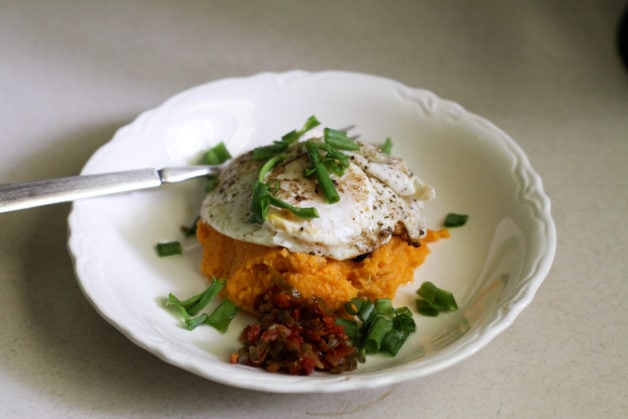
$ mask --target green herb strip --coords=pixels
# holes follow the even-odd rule
[[[196,235],[197,227],[198,223],[200,219],[200,215],[197,215],[191,223],[190,225],[185,226],[185,225],[180,227],[181,231],[184,235],[186,237],[193,237]]]
[[[360,146],[347,136],[346,132],[325,127],[324,131],[323,144],[319,144],[312,140],[306,141],[304,145],[306,149],[308,158],[313,166],[307,168],[304,174],[306,177],[315,176],[323,194],[328,203],[332,204],[338,202],[340,198],[333,181],[330,176],[330,172],[339,177],[343,176],[350,164],[348,156],[340,150],[347,150],[352,151],[359,150]],[[325,153],[322,156],[321,151]]]
[[[252,156],[253,160],[266,160],[276,156],[287,150],[289,145],[295,142],[308,131],[321,124],[320,123],[315,116],[310,116],[300,130],[294,130],[282,136],[281,141],[275,141],[270,145],[258,147],[253,150]]]
[[[267,217],[270,206],[286,209],[298,217],[307,218],[314,218],[319,216],[315,208],[297,208],[279,199],[272,194],[272,189],[263,181],[266,174],[277,164],[285,158],[284,154],[288,149],[290,145],[296,142],[308,131],[320,124],[315,116],[311,116],[301,129],[291,131],[278,140],[269,145],[255,148],[252,153],[252,160],[267,161],[261,168],[256,182],[253,186],[249,223],[263,223]],[[323,194],[328,203],[337,203],[340,198],[333,181],[330,176],[330,172],[337,176],[341,177],[349,166],[349,157],[340,150],[358,150],[361,146],[347,136],[346,132],[329,128],[324,128],[324,144],[319,144],[311,140],[304,142],[307,154],[312,166],[306,169],[304,173],[306,177],[315,176]]]
[[[178,241],[169,241],[171,242],[160,243],[156,244],[155,248],[159,257],[165,257],[177,255],[182,255],[182,244]]]
[[[384,154],[391,155],[392,151],[392,148],[393,144],[392,140],[388,137],[385,141],[383,145],[381,146],[381,150]]]
[[[205,163],[209,165],[219,165],[232,158],[224,143],[225,142],[220,142],[215,146],[211,148],[206,152],[205,157]]]
[[[227,299],[223,299],[220,303],[216,308],[207,318],[205,322],[213,327],[222,333],[226,332],[232,320],[235,316],[239,310],[239,309],[234,303]]]
[[[315,208],[297,208],[278,198],[272,195],[271,188],[264,180],[267,173],[276,165],[284,159],[284,155],[277,155],[268,160],[262,167],[258,173],[258,177],[253,187],[250,209],[251,214],[249,220],[250,223],[263,223],[267,216],[271,205],[285,209],[300,217],[307,218],[315,218],[319,216]]]
[[[304,142],[308,157],[313,166],[313,173],[317,180],[322,192],[329,204],[339,202],[340,197],[332,180],[329,174],[329,172],[321,157],[317,144],[311,140]]]
[[[386,298],[378,299],[373,302],[368,299],[357,297],[345,304],[345,312],[355,319],[338,318],[336,323],[343,326],[347,335],[351,340],[356,348],[364,355],[382,352],[395,356],[409,335],[416,331],[416,326],[410,309],[406,307],[394,308],[390,299]]]
[[[225,299],[213,310],[211,314],[203,313],[197,316],[196,315],[208,305],[216,296],[221,291],[225,284],[224,280],[213,278],[209,286],[203,292],[183,300],[179,299],[170,292],[166,301],[166,306],[175,310],[182,318],[184,325],[188,330],[192,330],[201,325],[206,324],[212,326],[222,333],[226,331],[231,321],[239,310],[239,308],[229,300]]]
[[[444,226],[447,227],[459,227],[465,225],[468,219],[468,215],[464,214],[449,213],[446,217],[444,222]]]
[[[348,137],[345,131],[337,130],[329,128],[324,128],[324,142],[334,148],[340,150],[356,151],[360,149],[360,147],[358,144]]]
[[[427,281],[422,283],[422,284],[416,293],[419,297],[416,301],[416,308],[419,313],[426,316],[436,317],[440,312],[450,312],[458,310],[458,305],[452,293],[446,290],[439,288],[431,282]]]

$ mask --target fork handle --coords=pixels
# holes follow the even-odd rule
[[[86,198],[98,196],[158,187],[162,184],[159,173],[156,169],[140,169],[135,170],[103,174],[87,175],[41,180],[30,182],[0,185],[0,213]]]

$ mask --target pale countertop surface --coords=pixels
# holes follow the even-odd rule
[[[628,71],[617,54],[617,27],[627,4],[622,0],[586,1],[398,1],[76,1],[0,0],[0,183],[78,174],[89,156],[142,111],[155,107],[177,92],[212,80],[267,71],[338,69],[374,74],[430,90],[492,121],[518,142],[543,180],[557,228],[558,244],[554,265],[530,305],[507,330],[467,360],[428,377],[383,388],[331,394],[270,394],[221,386],[170,365],[132,343],[97,314],[78,287],[66,245],[69,203],[0,215],[0,417],[489,417],[616,418],[628,416],[628,229]]]

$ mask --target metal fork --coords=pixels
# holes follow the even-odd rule
[[[217,175],[228,162],[221,165],[213,166],[209,165],[195,166],[168,167],[160,169],[150,168],[118,172],[48,179],[29,182],[0,185],[0,213],[13,211],[81,199],[159,187],[164,184],[181,182],[199,177],[211,175]],[[356,126],[352,125],[341,129],[347,132]],[[350,138],[357,139],[360,135],[354,135]]]
[[[48,179],[29,182],[0,185],[0,213],[93,197],[159,187],[163,184],[180,182],[199,177],[218,174],[223,166],[183,166],[158,169],[150,168],[118,172]]]

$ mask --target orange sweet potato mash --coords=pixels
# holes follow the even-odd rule
[[[204,248],[201,269],[208,278],[217,277],[227,280],[222,294],[244,310],[252,312],[256,298],[279,284],[295,288],[305,297],[318,296],[324,300],[329,309],[336,310],[356,296],[368,297],[374,299],[387,297],[392,299],[398,287],[412,281],[415,269],[422,263],[430,251],[426,243],[450,236],[447,230],[429,231],[419,247],[414,247],[403,240],[395,237],[360,261],[354,259],[341,261],[303,253],[293,253],[282,247],[271,247],[235,240],[219,233],[200,220],[197,230],[197,237]]]

